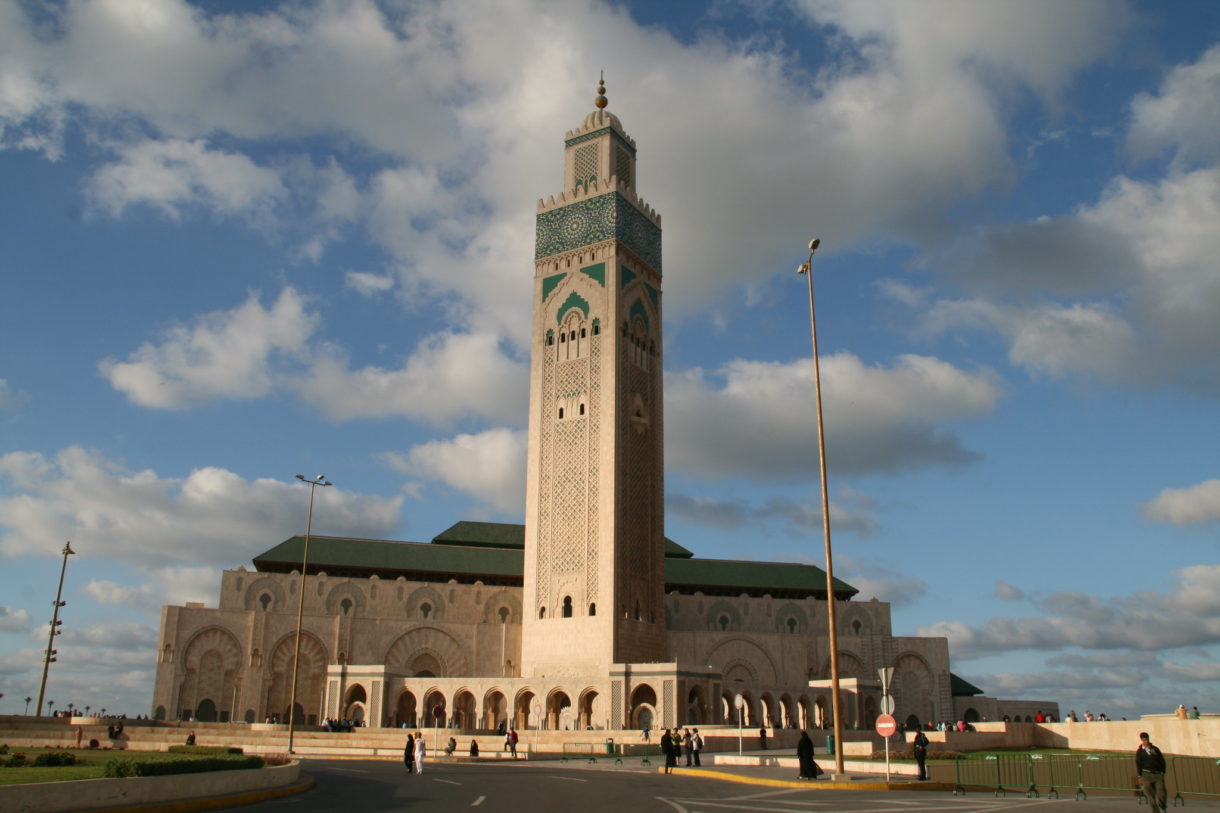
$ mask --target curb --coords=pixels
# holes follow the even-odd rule
[[[742,784],[771,787],[795,788],[813,790],[884,791],[938,791],[951,792],[955,789],[953,783],[923,781],[898,783],[881,781],[867,781],[787,780],[747,776],[726,772],[695,768],[684,768],[677,773],[682,775],[697,776]],[[659,767],[658,772],[663,773],[664,769]]]
[[[302,793],[314,789],[316,782],[313,776],[305,774],[296,784],[284,787],[242,792],[232,794],[134,806],[126,806],[88,809],[85,813],[195,813],[201,811],[217,810],[253,804]]]

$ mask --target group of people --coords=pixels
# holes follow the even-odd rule
[[[426,744],[421,732],[417,731],[413,734],[408,734],[404,750],[404,763],[409,774],[418,774],[422,773],[426,755]]]
[[[356,727],[363,727],[363,721],[344,719],[340,719],[326,718],[323,725],[325,730],[329,732],[351,732]]]
[[[690,729],[666,728],[661,736],[660,746],[665,759],[665,773],[672,773],[672,769],[677,767],[678,758],[685,754],[685,763],[687,767],[701,767],[700,753],[703,749],[703,741],[698,729]]]
[[[1196,720],[1200,719],[1200,713],[1197,706],[1193,706],[1188,712],[1184,704],[1180,704],[1175,711],[1175,716],[1179,719],[1185,720],[1188,719]]]

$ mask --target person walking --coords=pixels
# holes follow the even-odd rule
[[[509,730],[508,737],[509,746],[513,759],[517,759],[517,747],[519,740],[518,734],[514,728]]]
[[[1148,733],[1140,732],[1140,745],[1135,754],[1137,769],[1143,788],[1144,794],[1148,801],[1151,813],[1164,813],[1166,809],[1167,791],[1165,782],[1166,762],[1160,749],[1151,743]]]
[[[682,739],[682,749],[685,756],[685,761],[686,767],[692,767],[693,751],[693,746],[692,735],[690,729],[684,729]]]
[[[660,738],[660,746],[664,759],[664,773],[668,774],[672,773],[672,769],[676,766],[676,757],[674,753],[674,747],[670,729],[665,729]]]
[[[918,778],[922,781],[927,779],[926,762],[929,741],[922,730],[917,730],[912,740],[913,751],[918,767],[919,773]]]
[[[415,733],[414,754],[414,768],[416,774],[422,774],[426,753],[426,748],[425,741],[420,730]]]
[[[700,754],[704,745],[703,740],[697,728],[693,729],[691,745],[695,767],[701,767]]]
[[[414,772],[414,738],[409,732],[404,749],[404,763],[409,775]]]
[[[797,748],[797,753],[800,779],[813,780],[822,772],[814,760],[814,745],[807,731],[802,731]]]
[[[759,732],[760,748],[766,751],[767,747],[767,733],[765,725],[759,728]]]

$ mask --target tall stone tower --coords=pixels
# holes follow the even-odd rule
[[[661,217],[636,195],[636,146],[616,116],[607,112],[604,82],[600,83],[595,110],[565,136],[563,193],[538,203],[531,369],[524,573],[522,675],[605,675],[612,664],[650,663],[666,660],[667,644],[663,603],[664,569],[661,282]]]

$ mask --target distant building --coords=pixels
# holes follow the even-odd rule
[[[742,694],[746,726],[823,727],[831,719],[825,571],[809,565],[699,559],[663,535],[661,218],[636,193],[636,146],[598,91],[598,109],[565,136],[564,193],[538,203],[525,526],[460,521],[428,543],[311,537],[297,693],[297,719],[354,718],[373,726],[425,726],[437,719],[463,727],[633,728],[737,722],[734,696]],[[256,571],[225,571],[217,610],[193,604],[163,609],[153,717],[210,720],[288,718],[304,539],[295,536],[253,559]],[[857,590],[836,580],[839,662],[845,726],[870,727],[882,704],[877,668],[892,665],[897,718],[911,724],[998,714],[1003,701],[955,694],[946,638],[893,637],[888,603],[851,601]]]

